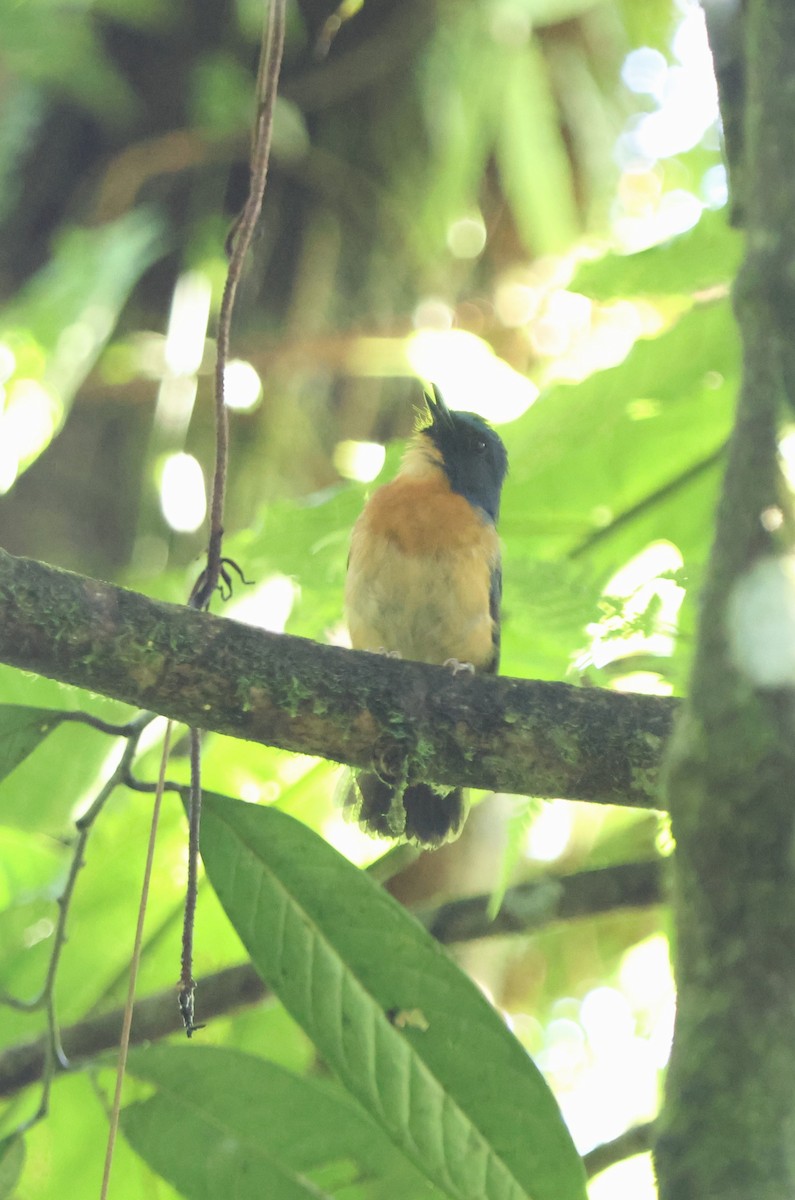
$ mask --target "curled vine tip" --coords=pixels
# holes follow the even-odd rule
[[[182,987],[178,996],[178,1002],[183,1023],[187,1037],[190,1038],[195,1031],[204,1028],[204,1025],[196,1024],[194,1020],[194,998],[196,986],[195,981],[191,978],[187,985]]]
[[[233,571],[244,585],[252,586],[254,581],[246,578],[243,570],[236,561],[228,557],[222,557],[218,562],[217,570],[212,571],[209,564],[201,572],[193,588],[189,598],[189,605],[196,610],[207,610],[213,593],[217,590],[225,602],[232,598],[234,582],[230,572]]]

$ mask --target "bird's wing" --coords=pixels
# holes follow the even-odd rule
[[[499,668],[501,642],[501,609],[502,587],[502,571],[500,558],[492,569],[490,580],[489,607],[493,624],[492,629],[492,639],[494,651],[492,662],[488,670],[496,674]]]

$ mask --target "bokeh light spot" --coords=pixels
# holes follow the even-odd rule
[[[447,246],[455,258],[470,259],[478,257],[484,249],[486,242],[486,229],[482,219],[469,217],[455,221],[449,228],[447,234]]]
[[[184,453],[177,453],[168,457],[163,464],[160,485],[160,496],[161,510],[168,526],[177,532],[194,532],[200,527],[205,518],[207,507],[204,477],[200,464],[194,456]]]
[[[385,459],[385,448],[382,444],[363,441],[345,440],[338,443],[334,449],[333,460],[336,469],[342,477],[361,482],[372,482],[381,472]]]
[[[250,411],[256,407],[262,395],[262,384],[259,374],[251,363],[240,359],[228,362],[224,371],[224,392],[225,404],[229,409],[237,411]]]

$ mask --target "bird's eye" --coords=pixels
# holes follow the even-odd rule
[[[475,453],[479,454],[484,453],[487,447],[487,443],[482,439],[476,439],[473,443],[472,447]]]

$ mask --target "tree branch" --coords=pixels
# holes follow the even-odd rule
[[[597,1146],[583,1157],[586,1173],[589,1179],[617,1163],[650,1150],[653,1136],[653,1123],[645,1122],[630,1128],[611,1141]]]
[[[140,594],[0,551],[0,661],[148,709],[195,727],[358,766],[405,760],[417,775],[445,783],[516,793],[658,808],[657,785],[660,760],[678,701],[546,682],[480,676],[462,678],[440,668],[320,644],[305,639],[268,633],[230,620],[151,600]]]
[[[493,921],[488,916],[489,896],[483,895],[454,901],[415,914],[442,945],[511,934],[527,934],[553,922],[591,916],[621,908],[650,907],[663,901],[660,862],[621,865],[523,884],[508,890],[499,914]],[[251,964],[243,964],[203,977],[200,986],[201,1012],[205,1020],[257,1003],[269,992]],[[83,1020],[61,1031],[64,1049],[70,1061],[78,1064],[117,1047],[123,1012],[120,1008],[99,1016]],[[176,989],[169,988],[138,1001],[134,1011],[130,1042],[134,1045],[168,1036],[182,1030],[176,999]],[[41,1078],[45,1054],[44,1038],[12,1047],[0,1054],[0,1096],[9,1096]]]
[[[625,695],[593,688],[490,677],[458,678],[441,667],[399,661],[254,629],[248,625],[148,599],[143,595],[0,551],[0,661],[148,709],[196,727],[364,767],[404,758],[428,779],[491,790],[655,808],[658,766],[678,702],[663,697]]]

